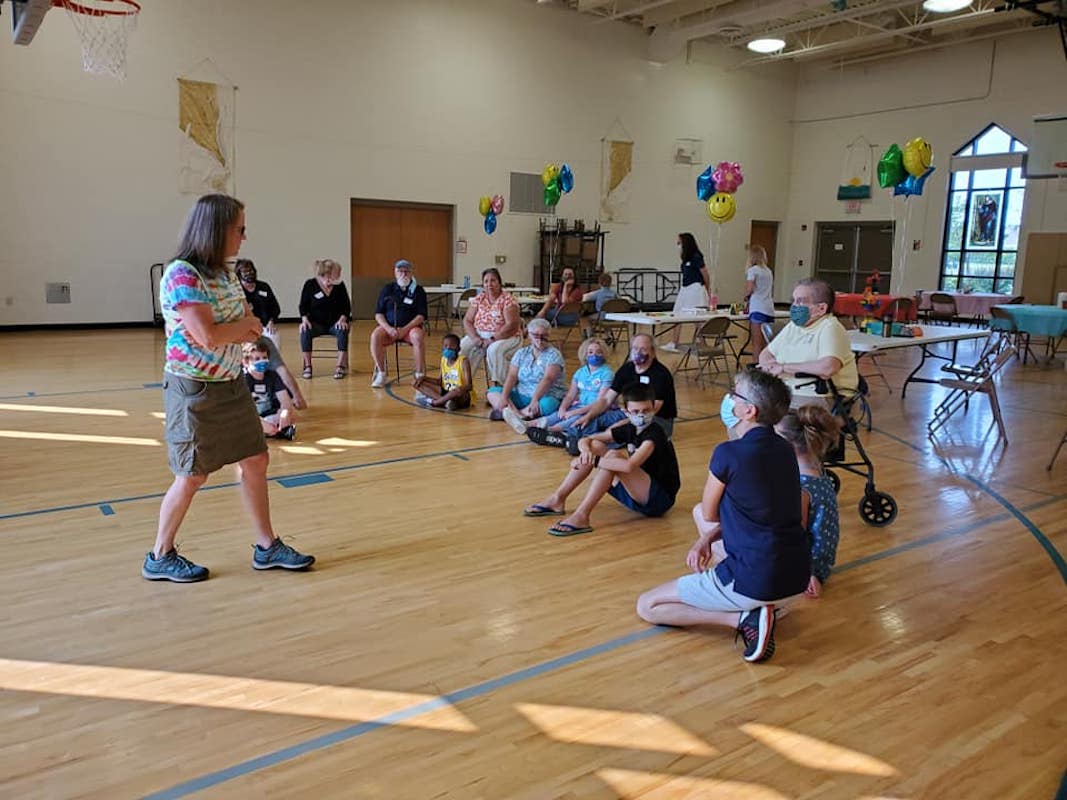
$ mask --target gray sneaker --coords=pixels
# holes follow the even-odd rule
[[[182,583],[206,580],[209,576],[208,568],[196,564],[178,553],[176,549],[172,549],[157,560],[151,551],[147,553],[142,568],[142,577],[148,580],[166,580]]]
[[[281,568],[291,570],[301,570],[309,568],[315,561],[314,556],[302,554],[283,542],[281,538],[276,538],[271,547],[264,549],[258,545],[254,545],[253,567],[258,570],[262,570],[274,568]]]

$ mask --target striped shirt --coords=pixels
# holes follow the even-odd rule
[[[245,301],[244,292],[235,275],[228,269],[218,276],[206,276],[186,261],[174,260],[165,270],[160,283],[160,306],[164,317],[166,337],[164,370],[169,373],[197,380],[219,382],[233,380],[241,376],[242,358],[241,344],[227,343],[214,348],[206,348],[195,341],[185,326],[182,316],[182,308],[187,305],[206,304],[211,308],[213,321],[217,324],[237,321],[245,317]]]

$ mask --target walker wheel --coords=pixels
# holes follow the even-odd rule
[[[831,470],[825,470],[825,474],[831,481],[835,494],[839,494],[841,486],[841,478],[837,473]]]
[[[883,527],[892,523],[896,518],[898,511],[897,503],[889,494],[875,491],[866,493],[859,503],[858,509],[861,517],[868,524],[877,527]]]

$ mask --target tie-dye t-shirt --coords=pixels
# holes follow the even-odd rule
[[[169,373],[203,381],[224,381],[233,380],[241,376],[242,356],[241,344],[227,343],[214,348],[206,348],[197,343],[186,329],[182,319],[182,307],[191,304],[205,304],[211,307],[213,322],[218,323],[234,322],[245,316],[245,302],[244,293],[235,275],[228,269],[218,276],[206,276],[185,261],[175,260],[165,270],[160,283],[160,302],[165,324],[166,337],[164,370]]]

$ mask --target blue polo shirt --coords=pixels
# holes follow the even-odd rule
[[[709,466],[711,473],[726,485],[719,509],[724,546],[728,556],[714,568],[722,584],[734,583],[733,590],[755,600],[772,601],[801,593],[806,589],[811,574],[810,549],[806,533],[801,523],[801,495],[799,471],[792,446],[766,425],[751,429],[740,439],[721,443],[714,450]]]
[[[422,287],[413,281],[406,290],[402,288],[394,281],[382,287],[376,306],[375,313],[384,315],[390,325],[398,328],[406,326],[417,316],[428,317],[427,298],[425,291]]]

